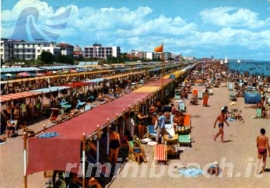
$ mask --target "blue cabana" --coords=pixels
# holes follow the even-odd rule
[[[256,93],[246,92],[244,94],[244,100],[246,104],[257,104],[259,101],[260,103],[261,97],[260,93]]]

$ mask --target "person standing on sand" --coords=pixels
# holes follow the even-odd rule
[[[266,132],[264,128],[263,127],[260,131],[261,135],[257,137],[257,141],[258,157],[258,164],[257,169],[259,170],[260,165],[262,157],[263,159],[262,169],[263,170],[259,171],[259,173],[263,173],[265,169],[266,163],[267,153],[267,149],[269,153],[269,158],[270,156],[270,150],[269,141],[268,137],[265,136],[265,132]]]
[[[219,131],[216,135],[214,139],[215,142],[216,140],[216,139],[220,134],[221,136],[221,141],[224,142],[223,138],[224,134],[224,130],[223,129],[224,125],[224,121],[228,126],[229,128],[229,125],[226,120],[226,111],[224,108],[221,112],[220,116],[219,114],[214,124],[214,128],[216,127],[216,123],[219,122],[218,127],[219,127]]]

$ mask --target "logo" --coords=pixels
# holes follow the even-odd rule
[[[65,11],[60,14],[51,17],[46,19],[43,23],[38,23],[39,19],[39,12],[37,8],[35,7],[28,7],[26,8],[25,8],[21,11],[16,23],[14,31],[11,37],[11,39],[22,39],[28,41],[43,40],[52,41],[56,41],[60,36],[61,30],[65,29],[68,23],[67,18],[69,17],[71,10],[71,8],[66,9]],[[47,22],[49,23],[51,24],[47,24]]]

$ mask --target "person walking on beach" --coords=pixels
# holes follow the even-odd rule
[[[214,128],[216,127],[216,123],[219,122],[218,127],[219,127],[219,131],[214,138],[214,141],[216,141],[216,139],[220,134],[221,136],[221,141],[224,142],[223,138],[224,134],[224,129],[223,131],[224,124],[225,122],[228,126],[229,128],[229,125],[226,120],[226,111],[224,108],[221,112],[220,116],[219,114],[214,124]]]
[[[161,140],[162,140],[161,142],[163,143],[163,137],[166,132],[165,125],[166,118],[164,114],[164,111],[162,110],[160,111],[159,112],[158,123],[158,127],[156,137],[156,142],[159,143],[159,139],[161,135],[162,136]]]
[[[269,141],[268,137],[265,136],[265,132],[266,132],[264,128],[263,127],[260,131],[261,135],[257,137],[257,141],[258,157],[258,164],[257,168],[259,173],[263,173],[265,169],[266,163],[267,154],[267,150],[268,150],[269,156],[270,158],[270,150]],[[263,159],[262,168],[261,172],[260,170],[259,172],[260,167],[261,159]]]

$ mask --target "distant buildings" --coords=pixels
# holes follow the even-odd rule
[[[60,47],[60,54],[63,55],[71,57],[73,57],[74,49],[75,48],[71,45],[66,43],[61,43],[56,46]]]
[[[106,59],[108,57],[120,57],[120,47],[116,46],[106,47],[104,47],[100,44],[93,44],[93,46],[85,46],[84,49],[84,57],[87,58],[97,58]]]
[[[1,42],[0,51],[1,61],[5,62],[5,61],[17,59],[26,60],[31,60],[36,59],[40,56],[43,51],[46,51],[50,52],[55,55],[59,55],[61,52],[61,48],[56,46],[56,44],[51,42],[39,41],[30,41],[32,42],[21,40],[13,40],[9,39],[1,38]]]
[[[74,57],[78,57],[83,56],[83,50],[80,48],[82,47],[80,47],[77,45],[76,45],[73,50],[73,55]]]

